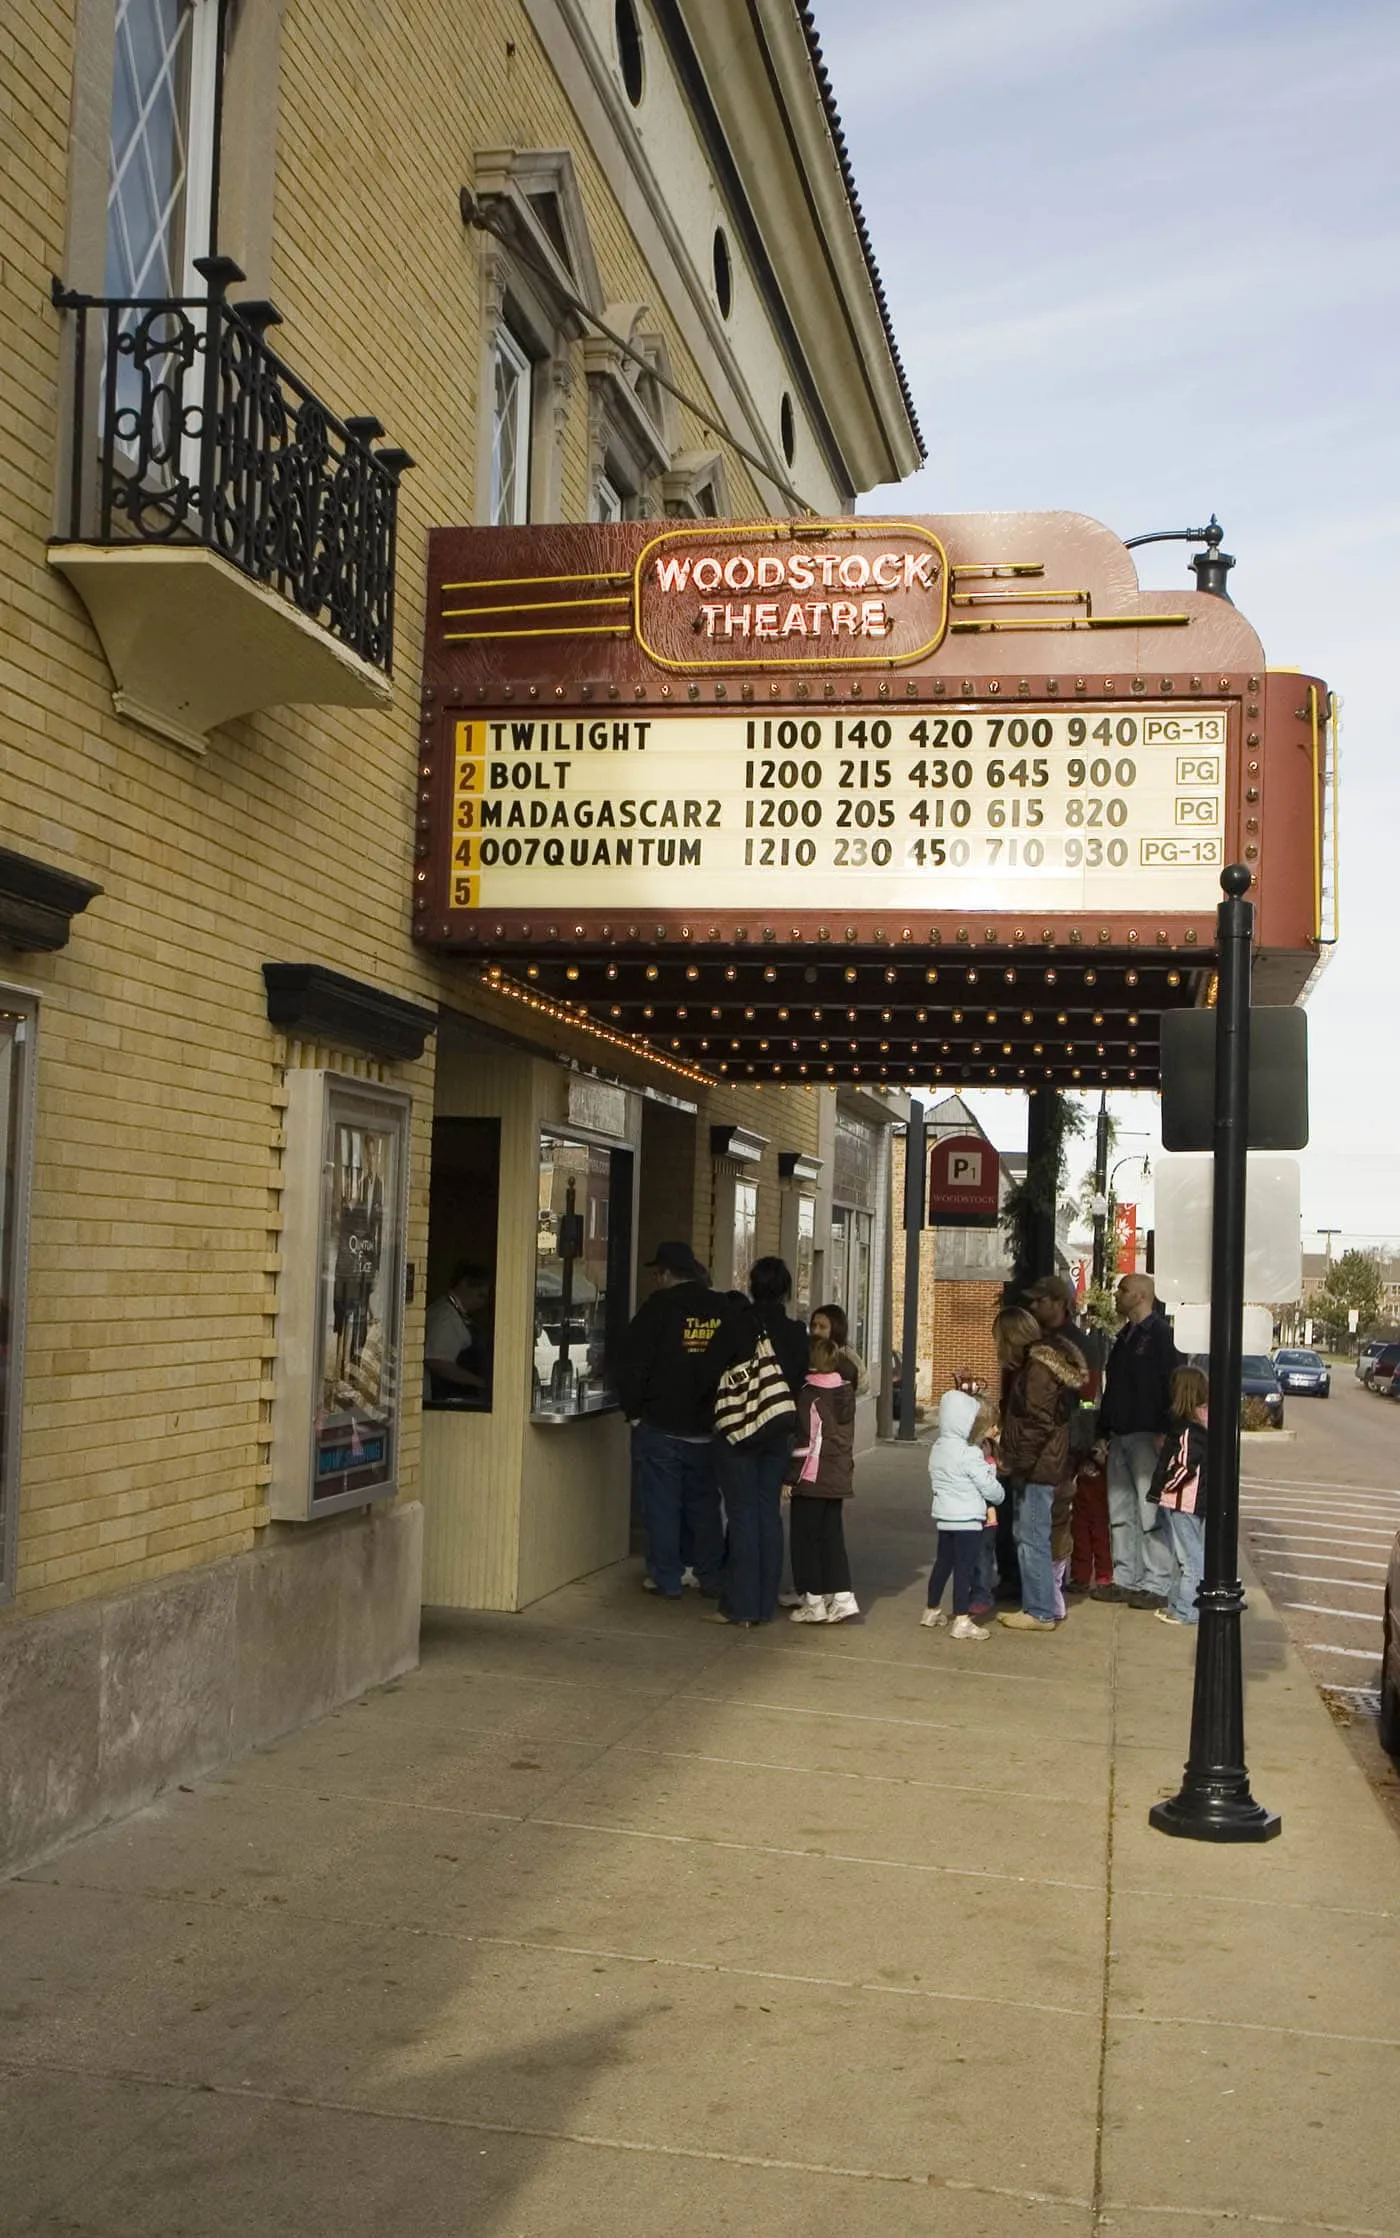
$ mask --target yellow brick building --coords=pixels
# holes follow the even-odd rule
[[[0,1673],[6,1732],[0,1855],[17,1858],[405,1667],[415,1654],[425,1516],[431,1593],[511,1607],[627,1549],[626,1435],[618,1418],[534,1428],[527,1275],[540,1215],[540,1137],[636,1158],[629,1284],[659,1237],[688,1231],[726,1279],[755,1251],[798,1251],[809,1293],[852,1280],[854,1219],[888,1239],[888,1140],[879,1100],[854,1098],[846,1122],[869,1133],[869,1202],[833,1207],[835,1098],[682,1084],[644,1056],[532,1011],[409,941],[426,535],[451,522],[839,512],[917,462],[918,437],[806,10],[786,0],[383,0],[34,0],[5,26],[0,271],[8,358],[1,489],[6,626],[0,654]],[[444,1249],[431,1238],[436,1120],[497,1128],[495,1409],[474,1422],[420,1411],[424,1311]],[[322,1421],[376,1376],[384,1447]],[[309,1438],[337,1497],[298,1509]],[[337,1397],[306,1397],[315,1345]],[[715,1126],[741,1130],[744,1159],[717,1152]],[[878,1322],[881,1277],[858,1265]]]

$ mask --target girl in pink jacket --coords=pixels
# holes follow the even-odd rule
[[[790,1545],[794,1587],[803,1596],[791,1619],[801,1623],[837,1623],[859,1617],[844,1539],[843,1504],[853,1494],[853,1452],[856,1393],[842,1366],[839,1348],[827,1338],[812,1338],[809,1373],[798,1397],[799,1433],[790,1466]]]

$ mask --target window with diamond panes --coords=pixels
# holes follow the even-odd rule
[[[511,525],[527,522],[529,515],[530,434],[532,410],[532,366],[529,358],[508,327],[497,330],[494,345],[492,480],[491,522],[495,525]]]
[[[116,0],[105,288],[116,297],[170,298],[186,294],[194,282],[190,263],[210,248],[218,0]]]

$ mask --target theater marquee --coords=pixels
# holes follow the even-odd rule
[[[584,957],[634,944],[679,955],[685,948],[992,945],[1202,952],[1212,944],[1221,865],[1241,859],[1253,870],[1261,955],[1281,975],[1270,999],[1303,982],[1317,955],[1326,799],[1326,691],[1313,680],[1268,669],[1252,627],[1226,598],[1141,590],[1131,555],[1103,525],[1066,513],[909,520],[560,524],[530,529],[440,529],[431,538],[415,876],[414,935],[432,947],[508,959],[555,947]]]

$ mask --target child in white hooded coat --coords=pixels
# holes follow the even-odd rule
[[[953,1638],[984,1640],[990,1635],[968,1613],[975,1588],[980,1537],[992,1507],[1000,1504],[1004,1493],[994,1466],[980,1444],[988,1423],[988,1413],[977,1395],[960,1389],[945,1393],[939,1404],[939,1433],[931,1449],[929,1469],[932,1492],[932,1514],[939,1527],[937,1551],[928,1586],[928,1607],[921,1621],[927,1626],[940,1627],[948,1623],[940,1604],[950,1576],[953,1580]]]

